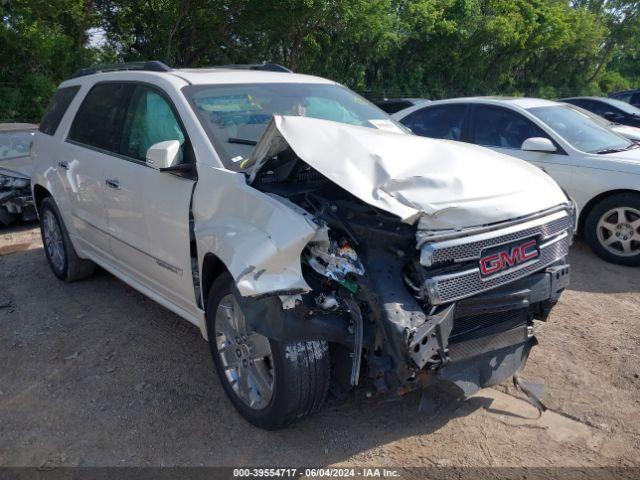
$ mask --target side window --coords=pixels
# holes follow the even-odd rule
[[[70,104],[80,88],[79,86],[59,88],[54,94],[43,116],[39,125],[39,131],[48,135],[54,135],[62,119]]]
[[[520,149],[525,139],[532,137],[540,137],[549,138],[540,128],[519,114],[505,109],[485,106],[478,106],[475,110],[474,120],[475,128],[475,134],[474,143],[485,146]]]
[[[587,110],[591,110],[591,107],[588,102],[583,99],[573,99],[568,102],[569,103],[585,109]]]
[[[156,143],[171,140],[177,140],[181,143],[180,160],[183,159],[186,136],[170,104],[161,93],[154,89],[144,86],[136,86],[125,118],[120,149],[120,153],[127,156],[141,161],[145,161],[147,149]]]
[[[631,103],[632,97],[632,92],[625,92],[623,93],[619,93],[612,96],[612,98],[613,98],[629,103]]]
[[[461,140],[462,128],[467,105],[461,104],[453,104],[439,106],[427,107],[412,113],[400,121],[417,135],[434,138],[456,140]]]
[[[636,106],[636,107],[640,107],[640,92],[635,92],[631,97],[629,101],[630,104]]]
[[[119,134],[125,103],[132,88],[130,85],[121,83],[102,83],[94,86],[87,95],[79,109],[73,122],[68,138],[73,141],[85,145],[109,151],[117,152],[117,146],[119,142]]]
[[[588,103],[587,109],[592,112],[599,116],[604,117],[606,112],[620,113],[619,110],[611,106],[604,102],[590,101]]]

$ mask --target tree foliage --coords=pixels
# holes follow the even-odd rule
[[[370,96],[394,95],[440,97],[483,94],[523,94],[547,97],[584,93],[599,94],[640,84],[640,0],[189,0],[59,0],[53,3],[40,0],[0,0],[3,23],[0,32],[0,119],[37,120],[56,85],[76,69],[102,60],[123,61],[158,59],[174,67],[199,66],[269,61],[283,64],[296,71],[330,77]],[[97,45],[89,40],[91,28],[103,32],[104,41]]]

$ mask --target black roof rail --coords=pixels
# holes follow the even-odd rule
[[[76,78],[101,72],[124,71],[132,70],[143,71],[166,72],[173,70],[161,61],[155,60],[150,61],[130,62],[111,64],[105,64],[81,69],[75,72],[70,78]]]
[[[243,70],[252,70],[267,71],[287,73],[293,73],[293,71],[281,65],[272,63],[264,63],[260,64],[236,64],[220,65],[213,68],[223,68]]]

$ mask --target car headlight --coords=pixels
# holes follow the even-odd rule
[[[0,175],[0,187],[11,188],[23,188],[28,186],[30,182],[28,179],[12,177],[4,175]]]

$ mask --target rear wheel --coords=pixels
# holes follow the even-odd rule
[[[95,268],[95,264],[89,260],[83,259],[78,256],[72,244],[67,230],[62,220],[56,205],[51,197],[47,197],[42,202],[40,210],[40,218],[41,234],[46,256],[53,273],[60,279],[69,282],[75,281],[91,276],[94,272]]]
[[[599,203],[590,211],[585,223],[585,238],[596,253],[602,258],[613,263],[630,266],[640,265],[640,195],[631,193],[624,193],[610,196]]]
[[[209,295],[207,307],[207,324],[211,351],[216,368],[224,389],[235,407],[243,417],[256,426],[270,430],[279,429],[320,409],[326,396],[329,384],[329,359],[327,342],[321,341],[280,342],[252,331],[240,306],[239,295],[231,276],[224,274],[214,282]]]

